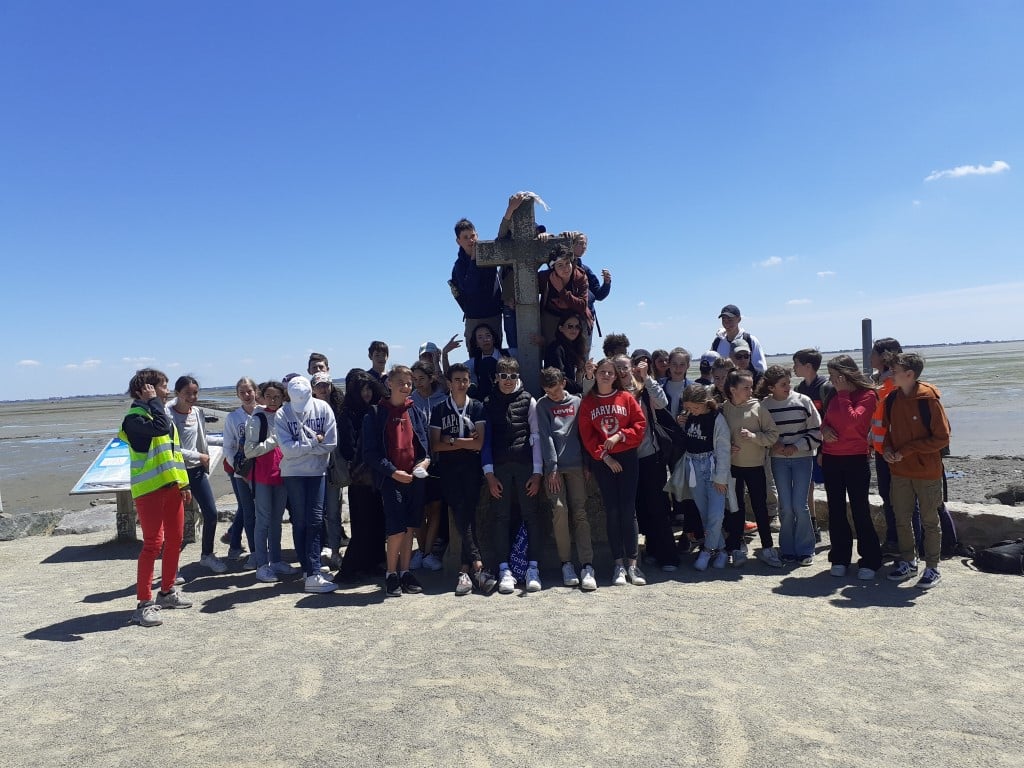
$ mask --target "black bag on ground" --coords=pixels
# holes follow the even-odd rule
[[[973,564],[980,570],[992,573],[1000,573],[1018,575],[1024,575],[1024,539],[1018,539],[998,542],[988,547],[974,551]]]

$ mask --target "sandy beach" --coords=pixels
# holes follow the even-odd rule
[[[988,575],[950,564],[939,587],[926,594],[910,585],[831,578],[823,556],[810,568],[780,571],[752,561],[743,571],[653,573],[648,587],[602,587],[593,594],[551,586],[536,594],[454,597],[444,574],[423,574],[427,594],[386,600],[376,583],[325,595],[306,595],[297,581],[259,585],[250,571],[211,576],[190,563],[184,567],[192,609],[163,612],[164,626],[148,629],[130,626],[137,544],[111,544],[107,534],[34,538],[5,543],[0,568],[0,666],[4,681],[4,705],[0,710],[0,765],[161,766],[295,765],[574,766],[871,766],[912,762],[930,766],[1021,766],[1018,713],[1024,710],[1024,672],[1018,662],[1019,620],[1024,604],[1017,577]]]

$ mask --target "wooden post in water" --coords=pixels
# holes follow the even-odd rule
[[[873,342],[872,339],[872,321],[869,317],[862,319],[862,369],[866,375],[870,376],[871,372],[870,359],[871,350]]]

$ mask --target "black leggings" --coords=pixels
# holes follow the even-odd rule
[[[606,515],[607,534],[613,560],[636,559],[638,551],[638,527],[635,504],[638,481],[638,460],[636,448],[612,456],[623,466],[620,473],[613,473],[602,460],[593,464],[593,471],[601,492],[604,503]]]
[[[770,524],[770,517],[767,505],[767,482],[763,465],[752,467],[731,466],[731,475],[735,480],[735,487],[738,511],[734,516],[729,533],[731,538],[734,533],[733,529],[738,521],[740,537],[743,533],[742,529],[745,518],[745,509],[744,490],[748,489],[762,548],[768,548],[773,547],[773,539]]]
[[[636,511],[639,529],[645,534],[645,549],[647,554],[654,557],[661,566],[679,566],[679,559],[671,523],[669,519],[670,509],[669,497],[664,489],[667,478],[667,468],[660,456],[656,453],[639,459],[638,464],[638,492],[636,502]]]

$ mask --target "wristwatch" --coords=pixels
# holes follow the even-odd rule
[[[456,441],[456,439],[454,436],[450,436],[448,440],[448,442],[450,446],[454,446]]]

